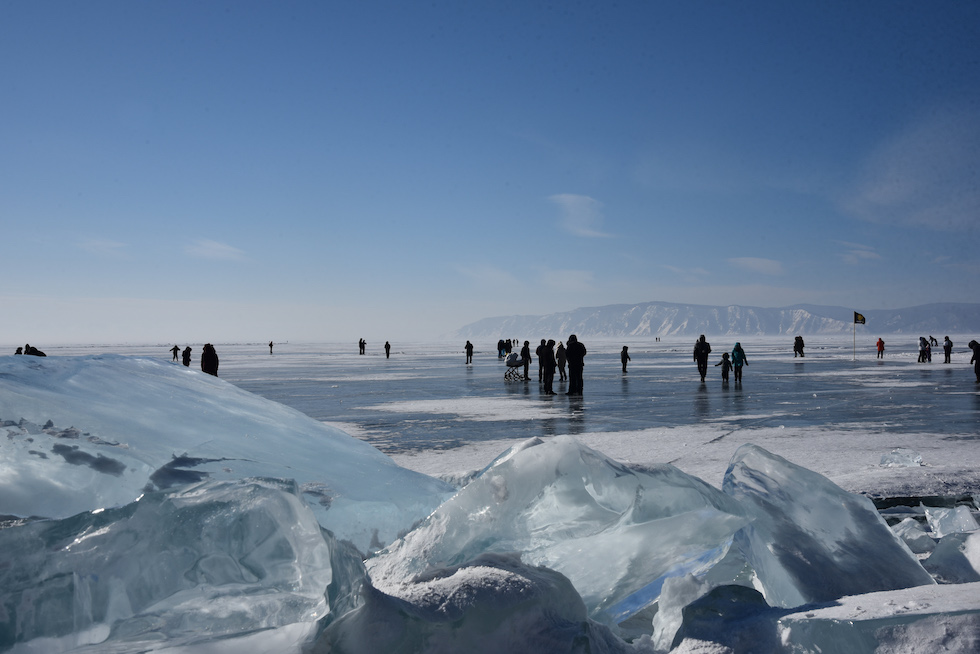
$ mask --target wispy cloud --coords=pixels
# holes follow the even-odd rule
[[[562,209],[561,227],[573,235],[590,238],[607,238],[613,236],[601,230],[603,219],[601,211],[601,203],[590,197],[581,195],[569,194],[556,194],[548,198]]]
[[[592,271],[567,269],[565,270],[551,269],[541,272],[541,282],[543,286],[554,292],[565,292],[584,293],[593,291],[595,276]]]
[[[855,243],[842,241],[838,243],[845,249],[840,256],[847,263],[852,264],[857,264],[863,261],[876,260],[883,258],[875,251],[873,247]]]
[[[774,260],[761,258],[747,257],[741,257],[739,258],[729,258],[728,262],[737,267],[754,272],[769,275],[777,276],[783,274],[783,268],[781,262]]]
[[[114,240],[97,238],[87,238],[77,243],[78,247],[92,254],[103,256],[121,256],[128,246],[125,244]]]
[[[920,120],[881,144],[866,160],[857,185],[844,202],[844,208],[859,218],[878,223],[922,226],[944,230],[974,229],[980,221],[980,112],[947,107]]]
[[[456,270],[461,274],[479,283],[495,288],[508,288],[520,284],[519,280],[511,273],[506,270],[490,265],[472,265],[468,266],[456,266]]]
[[[194,257],[214,260],[235,261],[245,260],[245,255],[244,251],[227,244],[207,239],[199,239],[187,245],[184,249],[186,254]]]
[[[686,283],[695,284],[703,283],[704,279],[708,277],[710,273],[706,269],[698,267],[692,268],[683,268],[661,263],[661,267],[677,276]]]

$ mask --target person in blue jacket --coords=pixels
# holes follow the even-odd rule
[[[736,342],[731,354],[735,382],[740,383],[742,379],[742,369],[743,365],[748,365],[747,358],[740,342]]]

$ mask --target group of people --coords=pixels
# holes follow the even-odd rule
[[[29,344],[26,344],[23,348],[19,347],[16,348],[15,355],[29,355],[43,357],[47,355],[44,352]]]
[[[734,372],[734,380],[736,384],[741,383],[742,379],[742,368],[748,364],[746,355],[740,343],[736,342],[731,354],[724,352],[720,361],[714,367],[721,367],[721,372],[723,383],[727,383],[730,377],[730,373]],[[708,366],[708,359],[711,352],[710,344],[706,340],[705,335],[701,335],[695,343],[693,351],[693,358],[696,363],[702,384],[705,382]]]
[[[931,362],[932,346],[934,345],[938,346],[938,341],[931,335],[927,338],[923,337],[919,337],[919,350],[918,363]],[[944,339],[943,345],[944,355],[944,363],[950,363],[951,355],[953,344],[948,335]],[[883,344],[879,338],[880,348],[878,357],[883,349]]]
[[[567,395],[575,396],[583,394],[584,386],[583,377],[584,361],[587,351],[585,345],[578,340],[576,334],[569,335],[567,347],[562,341],[557,343],[552,339],[542,339],[534,351],[538,361],[538,372],[539,382],[543,384],[542,394],[555,395],[554,387],[554,377],[557,370],[561,381],[568,381]],[[498,358],[508,359],[508,365],[512,367],[523,366],[523,375],[519,378],[525,381],[530,381],[529,371],[532,359],[529,341],[525,340],[519,355],[513,352],[513,341],[501,339],[498,343]],[[471,364],[473,347],[468,340],[465,346],[467,364]]]
[[[206,373],[217,376],[219,362],[219,358],[213,345],[208,343],[203,346],[201,357],[201,370]],[[187,345],[182,352],[182,362],[185,367],[189,367],[191,362],[192,354],[192,348]],[[181,350],[176,344],[174,347],[170,349],[173,355],[173,361],[177,361]],[[270,354],[272,349],[272,344],[270,341]]]

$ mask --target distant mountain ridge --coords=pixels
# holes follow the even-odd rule
[[[475,339],[495,339],[516,335],[526,336],[575,334],[588,337],[696,336],[700,334],[715,335],[797,335],[834,334],[852,331],[854,309],[839,307],[800,304],[782,308],[765,308],[734,305],[716,306],[659,302],[649,302],[632,305],[622,304],[574,309],[570,311],[538,316],[514,316],[485,318],[456,330],[457,337]],[[870,310],[855,309],[867,319],[865,327],[879,334],[900,333],[937,336],[980,332],[980,303],[936,303],[900,309]]]

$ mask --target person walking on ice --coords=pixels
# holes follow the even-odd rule
[[[628,351],[628,346],[624,346],[621,352],[622,372],[627,374],[627,362],[631,360]]]
[[[173,361],[178,361],[178,355],[180,351],[180,350],[179,346],[175,345],[170,351],[172,352],[173,356]]]
[[[702,384],[705,380],[707,372],[708,358],[711,351],[710,344],[706,341],[705,336],[702,334],[696,343],[693,352],[693,358],[696,361]]]
[[[943,347],[944,351],[944,363],[951,363],[951,353],[953,346],[953,344],[948,335],[944,339]]]
[[[733,368],[732,363],[727,352],[722,354],[722,360],[715,364],[715,366],[722,366],[722,377],[723,383],[727,383],[729,380],[729,371]]]
[[[466,356],[465,364],[472,364],[473,353],[474,347],[472,343],[468,339],[464,347],[465,352]]]
[[[747,358],[740,342],[736,342],[731,354],[735,383],[741,383],[742,379],[742,368],[744,365],[748,365]]]
[[[883,340],[879,338],[876,345],[877,347],[877,358],[882,360],[885,348],[885,344]]]

